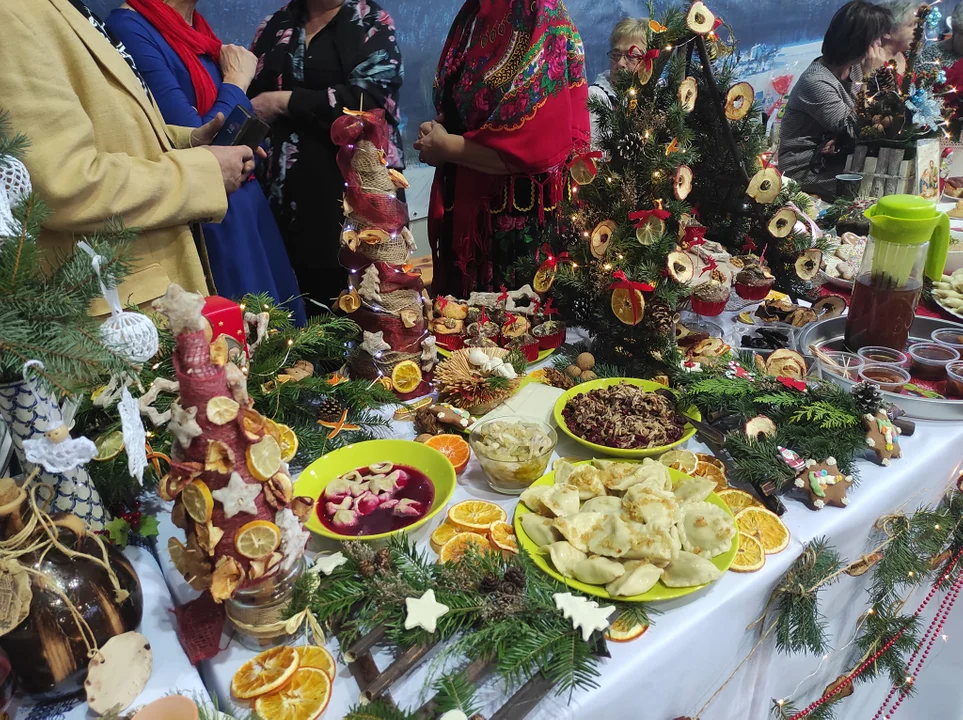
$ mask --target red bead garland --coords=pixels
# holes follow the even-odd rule
[[[790,720],[800,720],[837,695],[867,668],[892,647],[906,630],[901,630],[873,655],[860,665],[856,669],[831,691],[791,717]],[[963,574],[952,587],[950,592],[944,600],[937,612],[937,616],[930,626],[931,630],[949,597],[954,598],[944,614],[948,615],[958,594],[963,587]],[[913,616],[919,616],[938,591],[938,587],[936,583],[915,612]],[[948,579],[952,571],[963,555],[963,549],[954,556],[945,573],[939,580],[944,581]],[[895,693],[898,688],[894,688],[884,702],[884,708]],[[925,659],[932,645],[932,639],[920,663]],[[883,711],[882,707],[873,720],[878,720]],[[901,703],[904,696],[905,691],[897,703],[896,708]],[[916,653],[910,658],[910,664]],[[937,633],[932,636],[934,640]]]

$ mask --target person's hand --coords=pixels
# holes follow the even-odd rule
[[[287,114],[289,101],[291,96],[291,91],[272,91],[261,93],[251,100],[252,106],[257,116],[264,122],[271,125],[277,118]]]
[[[218,132],[224,124],[225,120],[224,115],[218,112],[214,118],[209,122],[194,129],[191,133],[190,140],[191,138],[190,147],[196,147],[210,145],[213,141]]]
[[[257,59],[255,55],[245,48],[232,44],[226,44],[221,47],[219,60],[220,68],[225,82],[238,86],[246,92],[256,72],[257,64]]]
[[[871,75],[888,61],[887,52],[883,49],[881,40],[876,40],[870,47],[866,55],[863,59],[861,63],[864,78],[868,78]]]
[[[835,140],[831,139],[821,148],[820,153],[825,156],[835,155],[838,151],[837,149]]]
[[[437,167],[447,162],[448,145],[450,136],[444,126],[437,122],[432,121],[421,125],[419,132],[419,139],[414,144],[414,149],[418,151],[420,161],[431,166]]]
[[[225,190],[228,195],[238,190],[241,185],[254,170],[254,154],[248,146],[221,146],[209,145],[205,148],[214,155],[218,162],[220,167]]]

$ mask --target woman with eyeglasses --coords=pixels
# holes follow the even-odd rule
[[[441,57],[434,84],[435,120],[423,123],[415,147],[422,162],[437,167],[429,207],[429,236],[433,253],[432,293],[467,298],[470,292],[518,286],[509,270],[519,257],[533,256],[555,218],[567,185],[569,159],[589,146],[590,135],[583,44],[562,0],[467,0],[453,23]],[[525,58],[537,58],[536,68],[526,63]]]
[[[616,25],[610,37],[610,49],[607,55],[610,62],[609,70],[599,74],[595,81],[589,88],[589,99],[599,101],[611,108],[616,100],[616,96],[611,84],[612,77],[622,70],[632,73],[636,71],[647,50],[647,36],[648,20],[644,19],[623,18]],[[599,141],[598,116],[592,112],[591,119],[591,131],[593,147],[597,146]]]

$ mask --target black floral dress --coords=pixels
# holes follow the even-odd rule
[[[384,109],[390,128],[389,167],[404,168],[398,99],[403,77],[403,65],[392,18],[372,0],[346,0],[335,18],[312,38],[309,46],[305,44],[306,0],[295,0],[262,22],[251,48],[258,59],[257,73],[249,89],[249,96],[277,90],[292,91],[287,115],[274,122],[268,140],[268,159],[257,172],[281,231],[302,292],[324,304],[346,287],[347,273],[337,262],[343,218],[342,210],[343,178],[336,162],[337,149],[330,137],[331,123],[347,109]]]

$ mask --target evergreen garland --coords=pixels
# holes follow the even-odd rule
[[[587,643],[557,609],[552,595],[572,590],[539,570],[524,553],[506,558],[500,553],[469,551],[459,562],[438,564],[426,553],[417,550],[408,536],[401,535],[389,539],[390,562],[374,571],[375,549],[363,542],[347,542],[340,548],[349,560],[327,577],[308,572],[298,582],[285,616],[291,617],[308,607],[321,624],[337,632],[340,646],[345,649],[361,636],[378,627],[384,627],[386,640],[401,650],[420,644],[445,643],[430,667],[436,669],[454,664],[455,669],[436,675],[433,681],[439,711],[457,708],[470,715],[476,706],[472,689],[461,674],[468,659],[488,658],[493,672],[510,684],[520,685],[540,671],[555,684],[556,694],[597,686],[599,657],[606,655],[604,636],[596,632]],[[436,633],[405,629],[406,598],[419,596],[433,588],[437,601],[448,606],[450,611],[438,619]],[[608,600],[604,603],[616,607],[623,622],[650,624],[653,610],[642,604]],[[347,718],[398,718],[406,720],[415,716],[377,702],[353,709]]]

